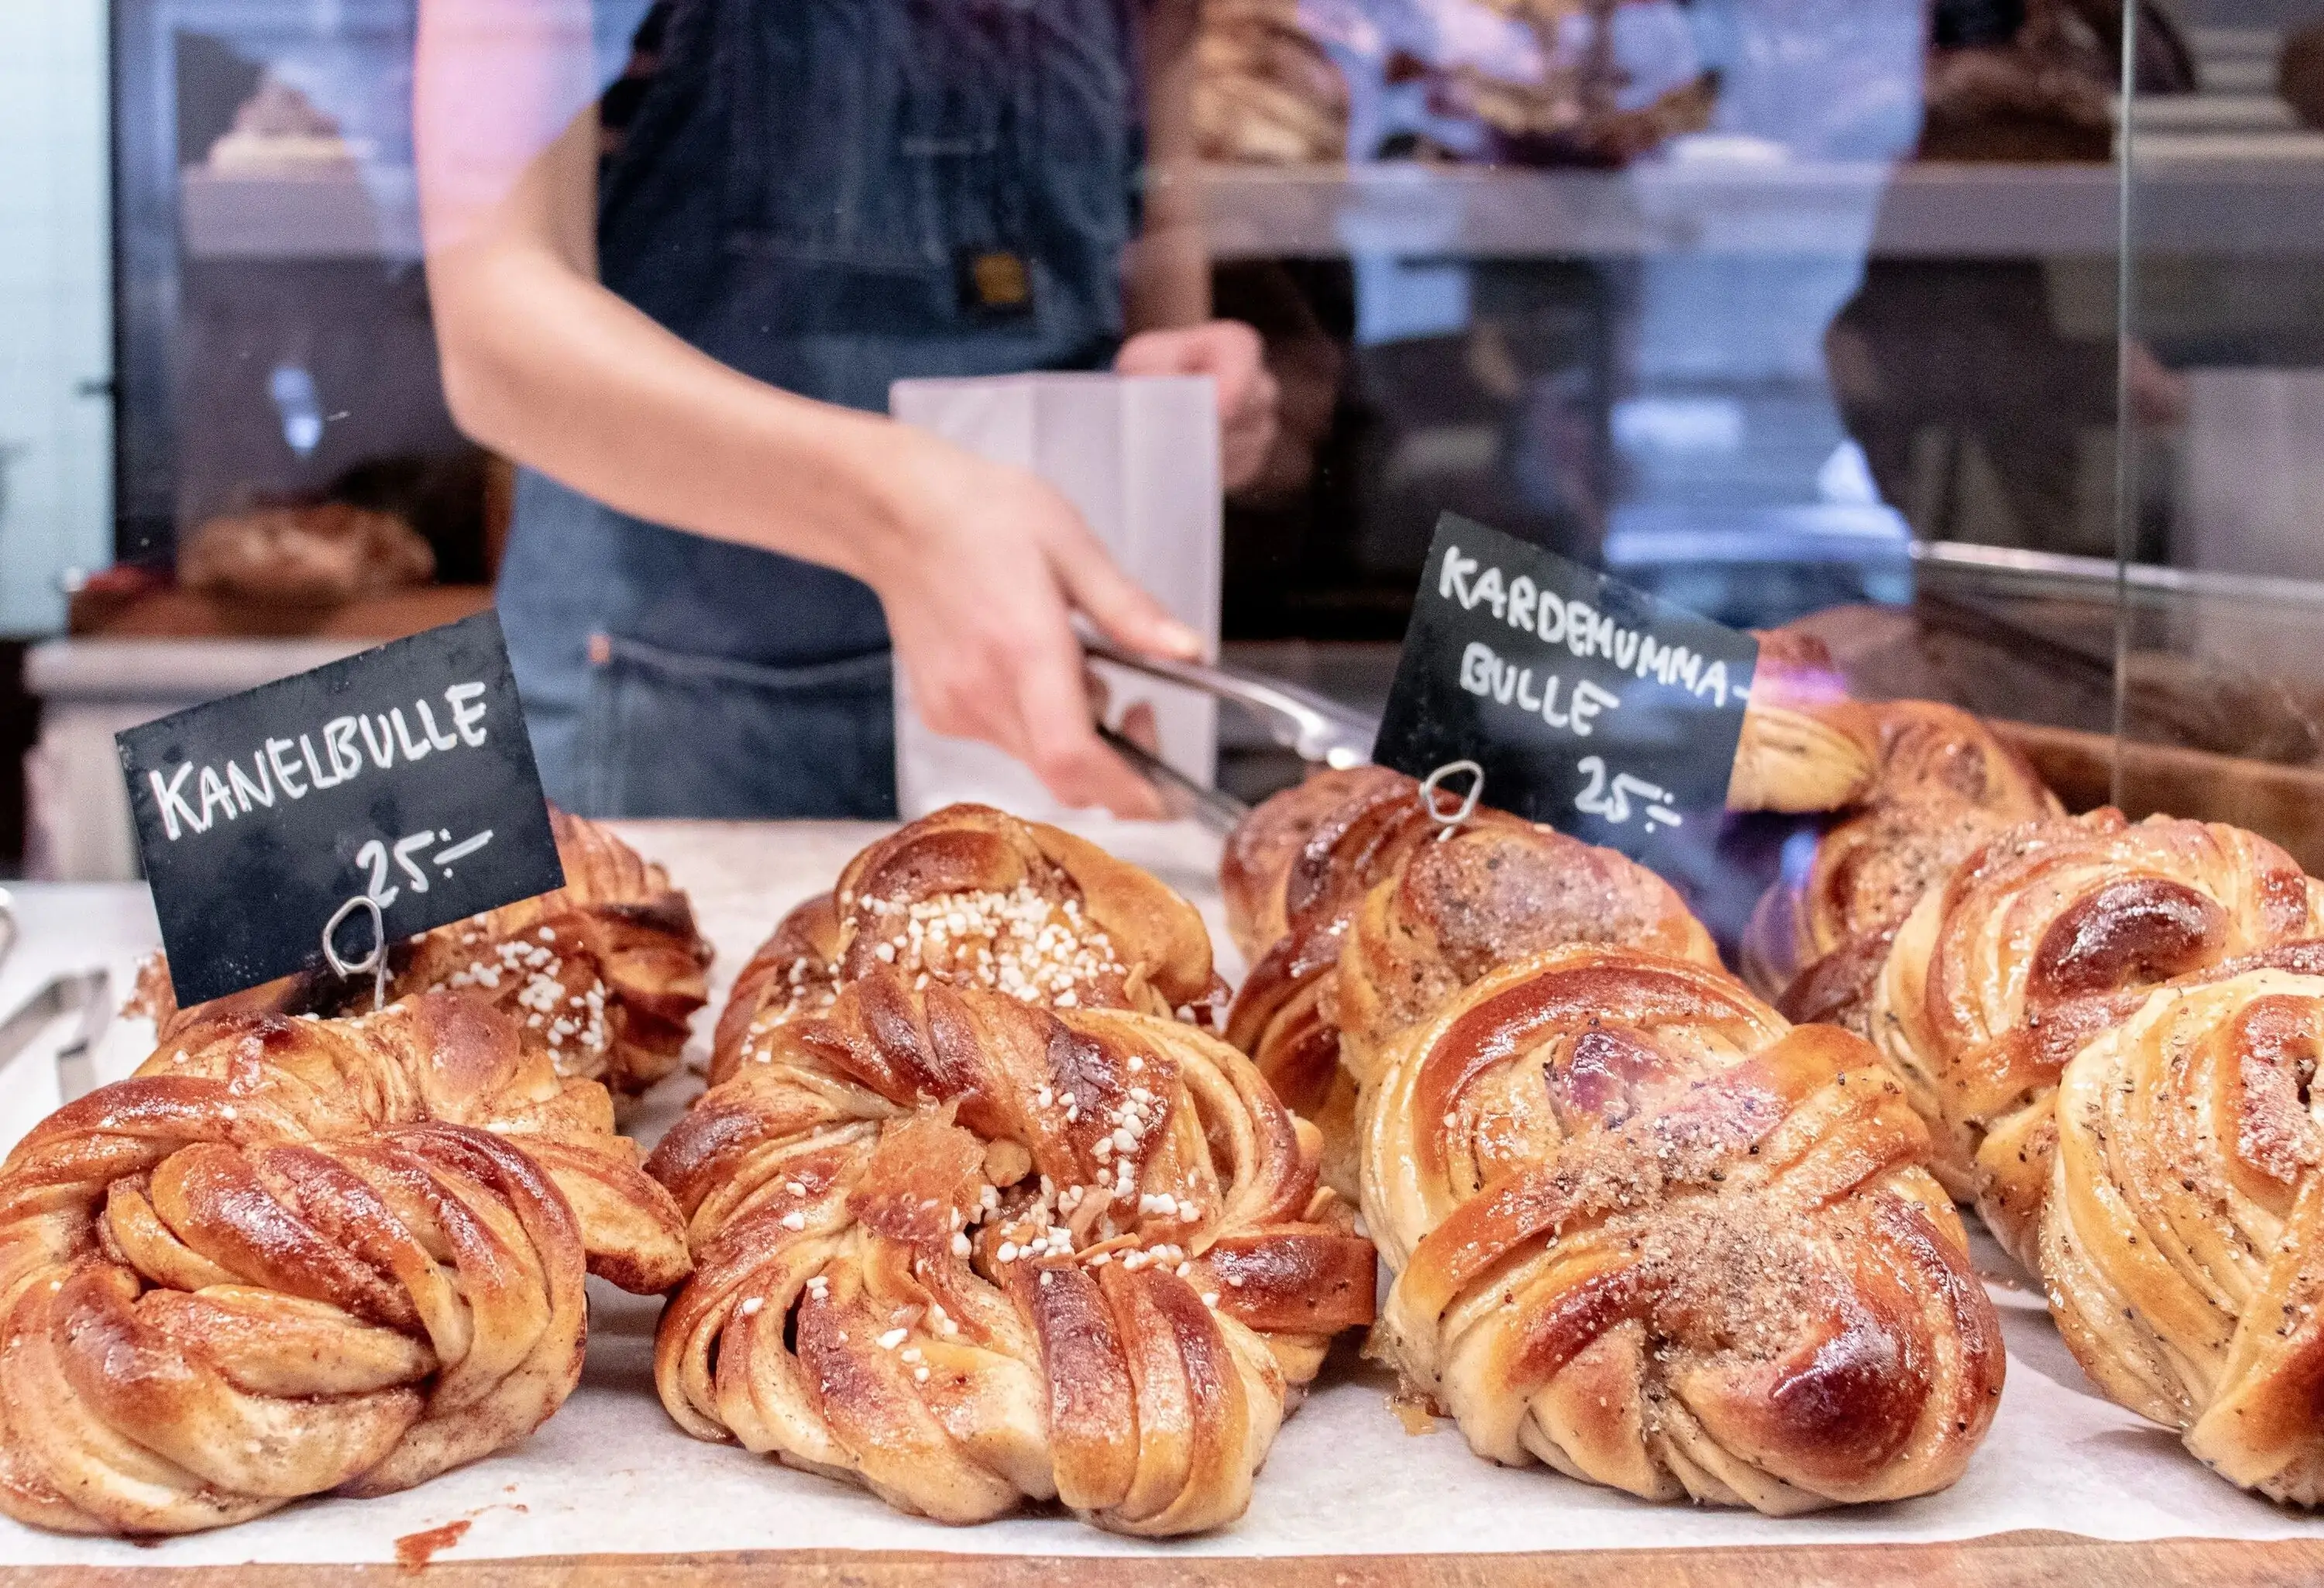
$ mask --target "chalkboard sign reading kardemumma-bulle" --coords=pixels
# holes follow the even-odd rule
[[[300,969],[320,958],[322,928],[351,896],[375,900],[390,941],[563,885],[562,872],[496,615],[488,613],[130,730],[116,739],[180,1005],[208,1001]],[[370,947],[370,920],[361,912],[341,930],[341,954],[356,960]]]
[[[1724,805],[1757,657],[1757,642],[1525,542],[1449,513],[1437,525],[1374,759],[1417,777],[1455,760],[1475,760],[1485,769],[1485,801],[1650,863],[1691,825],[1714,821]]]

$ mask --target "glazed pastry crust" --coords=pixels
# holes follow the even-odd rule
[[[1342,1063],[1360,1084],[1376,1076],[1381,1047],[1397,1033],[1427,1018],[1460,991],[1508,963],[1572,945],[1607,945],[1683,958],[1718,972],[1720,962],[1710,934],[1668,882],[1613,851],[1587,845],[1542,826],[1475,826],[1415,849],[1361,901],[1342,953],[1337,999]]]
[[[1831,1021],[1868,1036],[1871,988],[1893,934],[1924,894],[1982,845],[2015,826],[2061,813],[2061,807],[2024,762],[1977,718],[1956,708],[1933,702],[1904,701],[1849,708],[1871,722],[1877,777],[1862,804],[1836,817],[1820,836],[1804,874],[1783,879],[1764,897],[1746,935],[1739,961],[1743,978],[1797,1021]]]
[[[1155,877],[1056,827],[1024,821],[985,806],[951,806],[904,826],[853,858],[830,893],[810,898],[788,912],[742,972],[716,1028],[709,1070],[714,1085],[732,1076],[742,1064],[761,1062],[776,1030],[789,1020],[825,1013],[844,985],[881,965],[898,969],[910,980],[985,987],[1051,1007],[1132,1009],[1166,1018],[1218,997],[1208,933],[1196,909]]]
[[[1877,778],[1877,722],[1873,709],[1849,701],[1844,681],[1821,641],[1787,629],[1756,632],[1759,650],[1725,805],[1729,810],[1808,813],[1842,809],[1868,799]]]
[[[1354,1099],[1370,1049],[1392,1029],[1417,1019],[1451,989],[1517,955],[1572,942],[1620,942],[1718,964],[1710,937],[1667,883],[1623,857],[1488,808],[1452,832],[1426,814],[1415,779],[1370,767],[1337,784],[1344,797],[1319,817],[1309,805],[1320,779],[1259,806],[1245,826],[1265,830],[1297,825],[1306,836],[1286,862],[1282,891],[1289,926],[1257,962],[1229,1011],[1227,1038],[1253,1058],[1285,1101],[1323,1131],[1325,1181],[1349,1198],[1356,1196]],[[1277,801],[1296,814],[1296,822],[1281,820]]]
[[[1289,929],[1284,892],[1292,871],[1317,828],[1329,821],[1342,806],[1370,791],[1397,788],[1401,776],[1384,768],[1363,766],[1323,771],[1260,803],[1227,838],[1221,863],[1221,889],[1231,936],[1248,962],[1255,962]]]
[[[552,826],[566,878],[565,887],[420,936],[397,963],[392,996],[446,988],[493,1002],[546,1048],[561,1074],[601,1081],[620,1099],[640,1095],[678,1067],[694,1016],[708,1001],[707,972],[714,952],[696,927],[689,901],[659,864],[648,861],[603,825],[551,808]]]

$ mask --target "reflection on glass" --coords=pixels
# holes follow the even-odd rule
[[[2286,845],[2313,872],[2324,864],[2324,669],[2308,638],[2324,607],[2324,548],[2314,522],[2324,427],[2324,308],[2316,267],[2324,242],[2316,195],[2324,178],[2324,9],[2308,0],[2200,0],[2140,17],[2139,82],[2131,104],[2123,188],[2128,209],[2120,331],[2126,349],[2126,464],[2135,490],[2121,513],[2120,545],[2127,565],[2119,797],[2129,809],[2183,808],[2251,826]],[[2156,96],[2144,69],[2159,38],[2182,42],[2192,70],[2192,93]]]
[[[2090,0],[1170,0],[1151,6],[928,0],[587,4],[585,0],[124,0],[120,549],[150,569],[199,542],[291,546],[309,568],[371,558],[372,572],[330,586],[201,569],[208,623],[298,629],[420,577],[477,592],[495,575],[545,721],[578,758],[591,679],[619,674],[634,711],[669,709],[668,659],[847,674],[825,698],[843,786],[880,784],[890,625],[953,597],[867,583],[882,522],[1042,522],[1055,507],[825,415],[785,442],[798,399],[878,413],[899,375],[1104,365],[1127,335],[1223,316],[1255,329],[1271,402],[1232,460],[1221,594],[1228,642],[1307,645],[1298,663],[1375,689],[1437,512],[1466,511],[1737,623],[1808,623],[1872,686],[2096,731],[2109,722],[2111,596],[2104,571],[2048,563],[2037,593],[1997,557],[2112,559],[2123,442],[2138,490],[2121,511],[2135,560],[2213,573],[2311,578],[2319,209],[2310,199],[2324,17],[2297,0],[2177,0],[2140,9],[2122,108],[2123,6]],[[2313,739],[2296,660],[2236,606],[2152,590],[2133,625],[2134,710],[2172,743],[2227,743],[2191,706],[2228,688],[2270,756]],[[2135,126],[2136,322],[2117,340],[2113,151],[2126,113]],[[106,579],[80,605],[88,622],[161,596]],[[1031,707],[988,672],[980,690],[1019,734]],[[808,553],[768,585],[764,547]],[[2132,425],[2117,422],[2118,351]]]

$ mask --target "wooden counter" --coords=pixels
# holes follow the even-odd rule
[[[0,1567],[0,1588],[392,1588],[420,1579],[449,1588],[1014,1588],[1070,1583],[1073,1588],[2074,1588],[2084,1583],[2113,1588],[2309,1588],[2324,1580],[2324,1541],[2256,1543],[2200,1539],[2111,1545],[2060,1534],[2020,1533],[1946,1545],[1783,1547],[1743,1550],[1698,1548],[1432,1556],[1327,1556],[1264,1559],[1174,1558],[1166,1549],[1141,1559],[816,1551],[678,1556],[598,1556],[434,1564],[420,1569],[394,1566],[223,1566],[180,1568]]]

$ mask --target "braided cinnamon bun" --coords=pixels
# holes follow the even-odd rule
[[[393,999],[442,989],[497,1006],[517,1021],[526,1043],[544,1049],[560,1075],[602,1082],[622,1100],[641,1094],[678,1066],[693,1014],[706,1002],[711,947],[696,929],[689,901],[659,864],[648,862],[607,827],[551,807],[550,815],[566,886],[418,935],[390,950],[389,996]],[[177,1006],[164,956],[155,954],[143,964],[125,1012],[154,1019],[158,1040],[169,1042],[183,1029],[227,1014],[347,1016],[368,1006],[372,983],[367,977],[342,979],[318,965],[184,1011]]]
[[[1232,914],[1237,891],[1278,903],[1284,932],[1253,964],[1230,1009],[1224,1033],[1233,1045],[1252,1057],[1283,1102],[1323,1131],[1325,1180],[1344,1196],[1355,1196],[1352,1116],[1354,1089],[1339,1069],[1340,1039],[1334,999],[1338,964],[1349,921],[1365,895],[1442,830],[1424,806],[1417,780],[1385,768],[1370,766],[1316,779],[1260,804],[1229,840],[1222,878]],[[1526,827],[1520,818],[1481,807],[1471,819],[1479,826]],[[1250,856],[1268,853],[1281,873],[1258,872]],[[1325,787],[1340,792],[1329,809],[1318,808]],[[1279,839],[1291,828],[1305,835],[1295,849]],[[1253,906],[1249,919],[1263,922],[1267,913]]]
[[[699,1100],[647,1162],[687,1214],[697,1270],[664,1315],[656,1373],[665,1406],[687,1431],[866,1485],[897,1509],[965,1524],[1052,1497],[1098,1527],[1151,1537],[1200,1531],[1239,1517],[1281,1419],[1316,1371],[1333,1334],[1370,1320],[1375,1261],[1348,1208],[1317,1186],[1315,1131],[1284,1110],[1247,1059],[1191,1025],[1136,1010],[1038,1003],[872,956],[819,1015],[778,1020],[754,1039],[752,1058]]]
[[[831,895],[809,900],[788,914],[742,971],[718,1024],[709,1072],[715,1085],[746,1063],[766,1062],[775,1031],[792,1020],[826,1012],[842,986],[878,966],[891,967],[921,987],[933,981],[987,988],[1056,1008],[1128,1008],[1163,1017],[1216,995],[1208,933],[1194,908],[1150,874],[1061,829],[964,803],[943,808],[897,830],[852,859]]]
[[[694,1013],[708,1002],[706,974],[713,950],[696,928],[689,900],[658,863],[648,862],[604,826],[552,808],[551,817],[566,886],[421,935],[398,958],[392,985],[396,997],[439,988],[458,991],[494,1002],[546,1048],[560,1074],[601,1081],[620,1098],[640,1095],[678,1066]]]
[[[399,1490],[520,1441],[558,1409],[578,1380],[586,1336],[585,1269],[641,1295],[674,1286],[689,1269],[678,1213],[613,1130],[610,1098],[600,1085],[562,1078],[499,1012],[470,1001],[435,993],[346,1021],[241,1014],[185,1024],[130,1079],[97,1089],[37,1125],[0,1167],[0,1510],[30,1524],[76,1533],[176,1534],[241,1521],[326,1490],[362,1496]]]
[[[1221,887],[1230,933],[1247,961],[1256,961],[1290,929],[1285,894],[1293,871],[1319,827],[1346,819],[1342,813],[1376,792],[1388,791],[1393,803],[1409,781],[1388,768],[1367,765],[1322,771],[1262,802],[1240,820],[1226,840],[1221,862]]]
[[[1794,630],[1757,632],[1758,653],[1725,804],[1729,810],[1803,813],[1836,810],[1858,804],[1870,794],[1877,776],[1873,750],[1877,727],[1873,709],[1849,701],[1845,680],[1821,640]]]
[[[1744,979],[1798,1021],[1831,1021],[1868,1036],[1871,987],[1895,930],[1924,893],[1983,843],[2024,822],[2059,814],[2061,808],[2026,762],[1973,716],[1949,706],[1926,701],[1900,701],[1860,708],[1872,722],[1877,771],[1873,790],[1863,807],[1836,819],[1820,836],[1805,873],[1781,881],[1761,900],[1739,956]]]
[[[1772,1515],[1930,1493],[1956,1481],[1992,1418],[2005,1369],[1997,1317],[1970,1266],[1959,1215],[1921,1164],[1927,1131],[1864,1041],[1831,1027],[1793,1027],[1715,967],[1628,949],[1575,946],[1508,963],[1458,992],[1430,1019],[1387,1042],[1361,1101],[1364,1216],[1395,1276],[1373,1347],[1454,1417],[1475,1451],[1505,1464],[1538,1460],[1567,1474],[1650,1498],[1748,1505]]]
[[[1928,892],[1898,930],[1875,986],[1871,1007],[1877,1045],[1935,1134],[1939,1177],[1975,1204],[1997,1239],[2030,1268],[2035,1265],[2038,1217],[2049,1186],[2054,1089],[2061,1067],[2079,1048],[2130,1014],[2155,984],[2324,934],[2324,889],[2274,844],[2232,826],[2159,817],[2134,824],[2111,808],[2016,828],[1968,858],[1945,884]]]
[[[1352,797],[1312,826],[1284,887],[1294,906],[1289,933],[1253,967],[1229,1012],[1228,1039],[1252,1057],[1284,1102],[1323,1130],[1324,1180],[1346,1197],[1356,1195],[1356,1085],[1369,1071],[1363,1056],[1392,1029],[1418,1019],[1457,987],[1512,957],[1567,943],[1625,943],[1718,965],[1712,940],[1667,883],[1620,855],[1489,808],[1449,834],[1428,816],[1415,780],[1370,767]],[[1254,823],[1267,817],[1273,800],[1253,813]]]
[[[2233,1483],[2302,1506],[2324,1501],[2324,1125],[2310,1093],[2324,1050],[2324,975],[2260,969],[2167,985],[2071,1058],[2059,1079],[2050,1193],[2040,1223],[2039,1254],[2054,1316],[2071,1351],[2095,1382],[2116,1402],[2181,1433],[2190,1451]]]

